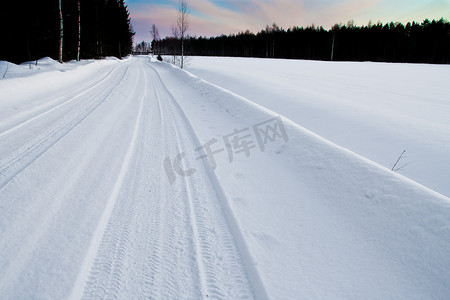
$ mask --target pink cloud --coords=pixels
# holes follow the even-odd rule
[[[395,16],[404,16],[399,21],[405,20],[408,16],[419,15],[417,8],[412,10],[408,1],[398,5],[386,0],[250,0],[245,1],[228,0],[234,9],[221,7],[212,0],[190,0],[191,13],[189,34],[193,36],[216,36],[222,34],[238,33],[247,30],[257,32],[274,22],[285,29],[294,26],[307,26],[313,24],[327,28],[339,22],[345,23],[349,20],[353,20],[360,25],[366,24],[370,19],[375,22],[387,16],[391,19],[386,21],[396,21]],[[162,37],[171,35],[171,26],[176,23],[177,12],[176,8],[178,0],[169,0],[165,5],[147,4],[129,4],[133,25],[137,33],[134,41],[151,40],[149,29],[153,23],[158,26]],[[430,8],[430,4],[422,4],[421,9]]]

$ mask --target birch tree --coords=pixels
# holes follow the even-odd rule
[[[81,37],[81,19],[80,4],[80,0],[78,0],[78,35],[77,52],[77,61],[80,61],[80,55]]]
[[[59,0],[59,16],[60,26],[59,45],[59,62],[62,63],[63,61],[63,20],[61,0]]]
[[[184,65],[185,47],[185,40],[187,31],[189,27],[189,16],[190,10],[189,5],[187,0],[180,0],[178,8],[177,27],[177,31],[181,41],[181,59],[180,66],[183,70]]]
[[[151,28],[150,33],[152,34],[153,40],[154,41],[153,45],[155,45],[155,48],[156,48],[156,44],[157,44],[160,38],[159,32],[157,27],[156,24],[153,24]],[[153,49],[153,52],[157,52],[155,51],[156,49]],[[160,54],[159,52],[158,55]]]
[[[174,37],[172,48],[173,49],[172,54],[173,52],[172,63],[172,64],[176,65],[177,63],[178,42],[178,39],[180,39],[179,31],[178,30],[178,26],[171,26],[172,34]]]

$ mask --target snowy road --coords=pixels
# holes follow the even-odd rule
[[[289,120],[190,74],[146,57],[134,57],[122,61],[110,60],[91,63],[65,72],[56,71],[0,81],[0,257],[0,298],[11,299],[100,299],[278,299],[316,298],[323,299],[442,298],[449,293],[450,199],[317,136]]]
[[[204,169],[199,169],[203,176],[189,177],[170,186],[162,167],[164,157],[178,154],[182,148],[196,149],[196,141],[182,112],[159,78],[157,73],[143,58],[109,67],[104,76],[63,96],[50,96],[19,115],[11,114],[9,119],[3,119],[1,169],[1,209],[2,213],[1,226],[1,257],[0,273],[7,276],[0,281],[0,292],[11,297],[43,297],[66,298],[71,291],[74,299],[84,295],[89,298],[117,297],[130,299],[147,298],[200,298],[208,296],[215,298],[252,298],[254,293],[221,206],[223,194],[213,174]]]

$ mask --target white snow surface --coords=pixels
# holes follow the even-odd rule
[[[310,75],[296,76],[283,60],[194,58],[189,68],[210,78],[216,85],[178,68],[143,56],[123,60],[107,60],[65,64],[36,70],[31,74],[6,77],[0,83],[0,293],[4,299],[96,299],[101,298],[144,299],[446,299],[450,293],[450,199],[432,189],[445,193],[443,182],[416,182],[358,154],[336,144],[345,134],[363,136],[364,130],[380,129],[378,136],[365,137],[361,144],[377,139],[381,147],[398,150],[388,143],[390,139],[409,140],[413,135],[403,130],[407,119],[426,141],[422,151],[430,153],[428,141],[436,144],[435,156],[448,160],[441,147],[449,147],[442,132],[448,131],[448,120],[443,120],[448,104],[441,81],[448,73],[448,66],[392,65],[357,63],[292,62],[292,68],[310,68]],[[391,83],[379,88],[376,102],[371,80],[349,83],[342,78],[358,80],[355,70],[384,73],[388,79],[393,73],[414,75],[417,67],[425,72],[421,95],[415,89],[411,95],[414,108],[404,111],[408,97],[400,92],[402,84]],[[317,131],[330,132],[328,122],[342,131],[332,143],[301,125],[318,124]],[[270,100],[271,93],[283,95],[271,110],[254,102]],[[381,124],[393,119],[397,111],[398,126],[373,127],[378,115]],[[212,146],[214,164],[202,156],[207,144]],[[430,91],[431,108],[422,104],[425,91]],[[436,117],[424,118],[411,113],[425,111]],[[312,103],[296,94],[303,87]],[[373,95],[358,103],[354,97],[366,93]],[[263,73],[268,68],[278,68],[279,74]],[[441,175],[449,177],[445,169],[436,166]],[[404,169],[405,174],[414,167],[415,162]],[[388,97],[387,86],[397,98]],[[346,94],[341,106],[335,102]],[[339,68],[330,73],[318,70]],[[397,158],[387,149],[391,161]]]
[[[304,127],[335,143],[391,169],[402,151],[406,149],[405,157],[400,160],[396,168],[405,166],[398,172],[448,197],[450,194],[450,65],[402,64],[363,62],[326,62],[297,60],[213,57],[192,57],[186,69],[210,82],[236,93],[275,112],[285,116]]]
[[[60,72],[64,72],[75,69],[81,66],[83,66],[96,61],[94,60],[71,61],[67,63],[61,64],[49,57],[45,57],[36,61],[25,62],[19,65],[14,64],[6,61],[0,61],[0,79],[11,78],[24,77],[28,77],[38,73],[51,72],[53,71],[56,75]],[[116,61],[119,59],[113,57],[109,57],[103,60],[105,61],[109,60]]]

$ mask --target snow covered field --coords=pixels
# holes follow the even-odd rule
[[[446,196],[450,196],[450,65],[404,64],[341,62],[322,62],[293,60],[193,57],[186,69],[210,82],[236,93],[289,118],[298,124],[341,146],[345,147],[388,168],[392,167],[403,150],[407,149],[405,158],[400,161],[397,168],[407,164],[400,173]]]
[[[49,298],[202,299],[445,299],[450,293],[450,199],[432,190],[445,194],[445,179],[419,184],[382,166],[384,162],[368,156],[390,154],[386,161],[393,165],[404,143],[390,145],[390,140],[413,141],[408,160],[422,141],[413,139],[412,127],[425,139],[421,152],[432,153],[429,164],[442,157],[442,166],[449,161],[442,147],[448,147],[448,101],[444,82],[449,70],[447,66],[421,66],[365,64],[328,64],[319,62],[292,62],[292,69],[283,61],[204,58],[194,58],[189,65],[190,70],[214,82],[217,86],[191,74],[147,57],[135,57],[121,61],[112,59],[59,65],[47,59],[40,70],[29,70],[27,66],[8,65],[11,72],[0,83],[0,296],[7,299]],[[364,73],[409,74],[412,78],[421,67],[426,84],[410,92],[415,106],[407,111],[405,91],[413,86],[406,82],[375,88],[369,80],[359,78]],[[362,149],[378,145],[369,155],[351,147],[358,144],[355,137],[365,138],[360,142]],[[414,162],[401,171],[412,178],[407,172],[422,164]],[[430,108],[422,102],[426,91],[430,92]],[[438,164],[435,171],[448,178],[445,168]],[[355,98],[366,93],[372,96],[358,103]],[[398,94],[399,104],[386,96]],[[409,120],[412,128],[402,132]],[[0,62],[0,72],[7,64]]]

